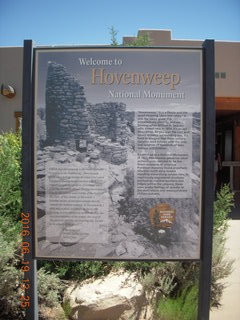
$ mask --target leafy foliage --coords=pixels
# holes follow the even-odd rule
[[[152,272],[152,270],[158,266],[163,264],[164,263],[152,262],[115,262],[113,268],[117,270],[120,269],[131,272],[135,272],[137,273],[139,277],[143,277],[147,274]]]
[[[228,227],[227,220],[228,222],[228,215],[234,205],[234,195],[231,191],[229,185],[224,185],[219,191],[216,196],[216,200],[214,202],[214,215],[213,238],[213,243],[212,266],[212,272],[211,295],[211,306],[216,307],[220,305],[220,300],[224,287],[225,287],[222,281],[225,278],[232,272],[233,261],[228,259],[227,252],[225,247],[226,239],[225,234]]]
[[[185,320],[193,320],[197,319],[197,308],[198,294],[198,290],[197,285],[193,285],[192,287],[186,288],[175,298],[168,297],[168,298],[160,300],[157,310],[158,315],[159,315],[161,320],[174,320],[178,319]]]
[[[16,221],[14,225],[12,219],[7,219],[6,217],[0,216],[0,319],[23,319],[24,315],[23,311],[20,306],[20,295],[21,293],[20,284],[22,276],[19,266],[20,264],[20,257],[18,253],[19,251],[20,237],[19,232],[20,226],[16,223]]]
[[[61,278],[67,280],[76,280],[80,281],[88,278],[95,277],[99,277],[108,274],[111,270],[113,266],[113,262],[92,261],[73,262],[51,261],[40,261],[39,266],[44,268],[46,271],[51,273],[53,272],[57,274]]]
[[[12,133],[6,133],[1,135],[0,136],[0,318],[9,319],[23,319],[24,314],[20,306],[20,296],[21,292],[20,285],[22,275],[19,267],[20,263],[19,247],[21,239],[20,234],[21,226],[19,222],[18,222],[21,210],[21,190],[20,186],[21,180],[21,137]]]
[[[212,268],[212,277],[211,300],[211,306],[216,307],[220,306],[220,300],[222,293],[222,292],[225,287],[222,280],[228,276],[229,276],[232,271],[233,265],[233,260],[229,260],[225,246],[225,242],[226,242],[225,236],[220,233],[218,233],[214,235],[213,240],[213,245]]]
[[[147,47],[151,45],[151,41],[148,33],[146,33],[142,35],[138,35],[135,40],[133,40],[130,44],[129,42],[128,46],[133,47]]]
[[[227,227],[227,217],[231,210],[234,205],[233,201],[234,197],[234,195],[231,191],[229,185],[224,185],[217,194],[217,197],[214,203],[214,232],[215,234],[220,232],[223,233],[226,231]]]
[[[44,268],[42,268],[38,270],[38,294],[39,302],[49,307],[54,307],[59,305],[61,292],[63,290],[63,286],[60,279],[59,278],[56,274],[47,272]]]
[[[128,47],[147,47],[151,45],[151,40],[149,34],[150,33],[145,33],[142,35],[138,35],[134,40],[127,44],[125,45]],[[113,27],[115,26],[112,26],[109,28],[109,32],[111,37],[110,41],[110,45],[115,47],[119,46],[119,44],[116,37],[117,37],[118,31]]]
[[[21,138],[19,134],[9,133],[4,134],[0,135],[0,214],[6,216],[11,216],[16,219],[19,215],[22,206],[21,195]]]
[[[67,319],[68,319],[72,312],[71,303],[70,305],[70,301],[71,300],[67,299],[63,302],[62,307],[64,311],[64,313]]]
[[[111,40],[110,45],[112,46],[116,46],[114,47],[118,46],[118,42],[116,36],[117,38],[118,31],[113,27],[115,26],[111,26],[109,29],[110,37],[111,35]]]

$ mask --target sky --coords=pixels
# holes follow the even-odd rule
[[[11,0],[0,0],[0,46],[22,46],[24,39],[33,39],[36,45],[79,45],[110,44],[109,28],[113,26],[118,31],[117,39],[120,44],[123,36],[136,35],[139,29],[161,29],[172,30],[172,39],[212,39],[219,40],[240,41],[240,0],[144,0],[122,0],[116,1],[110,0]]]

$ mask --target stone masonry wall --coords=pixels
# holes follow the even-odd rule
[[[125,116],[126,114],[126,105],[121,103],[101,103],[103,104],[88,105],[88,109],[90,117],[90,126],[92,131],[102,136],[109,138],[113,142],[119,142],[124,144],[126,139],[126,120]]]
[[[105,160],[107,162],[115,164],[121,164],[127,161],[127,150],[126,146],[123,146],[118,143],[113,143],[110,139],[106,139],[105,137],[97,135],[95,135],[94,144],[94,145],[100,152],[100,158]]]
[[[76,147],[75,141],[82,139],[94,144],[96,148],[100,151],[101,158],[108,162],[119,164],[126,161],[127,153],[125,144],[127,137],[127,130],[126,105],[122,103],[108,103],[88,104],[85,97],[84,89],[74,77],[68,74],[65,67],[54,62],[49,62],[48,68],[46,88],[46,138],[47,144],[52,145],[65,144],[69,146]]]
[[[47,141],[49,143],[56,143],[66,141],[70,139],[80,139],[78,138],[88,139],[89,133],[88,115],[86,107],[86,100],[83,87],[70,75],[66,72],[66,68],[59,64],[53,62],[49,62],[46,89],[46,119]]]

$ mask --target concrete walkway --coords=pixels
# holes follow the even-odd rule
[[[222,306],[218,309],[214,308],[211,312],[210,316],[210,320],[240,320],[240,220],[229,220],[229,228],[227,232],[227,241],[226,246],[228,253],[229,258],[234,260],[233,271],[229,277],[223,280],[227,286],[223,293],[222,298],[220,302]]]

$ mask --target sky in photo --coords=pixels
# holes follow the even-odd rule
[[[136,35],[139,29],[161,29],[172,30],[172,39],[207,39],[240,41],[240,0],[180,0],[165,1],[161,0],[150,0],[146,1],[138,0],[123,0],[119,1],[109,0],[94,0],[90,1],[76,0],[63,1],[59,0],[14,0],[8,1],[0,0],[0,46],[23,46],[23,39],[33,39],[38,46],[43,45],[104,44],[110,44],[110,38],[109,29],[112,25],[118,32],[117,39],[120,44],[123,36]]]

